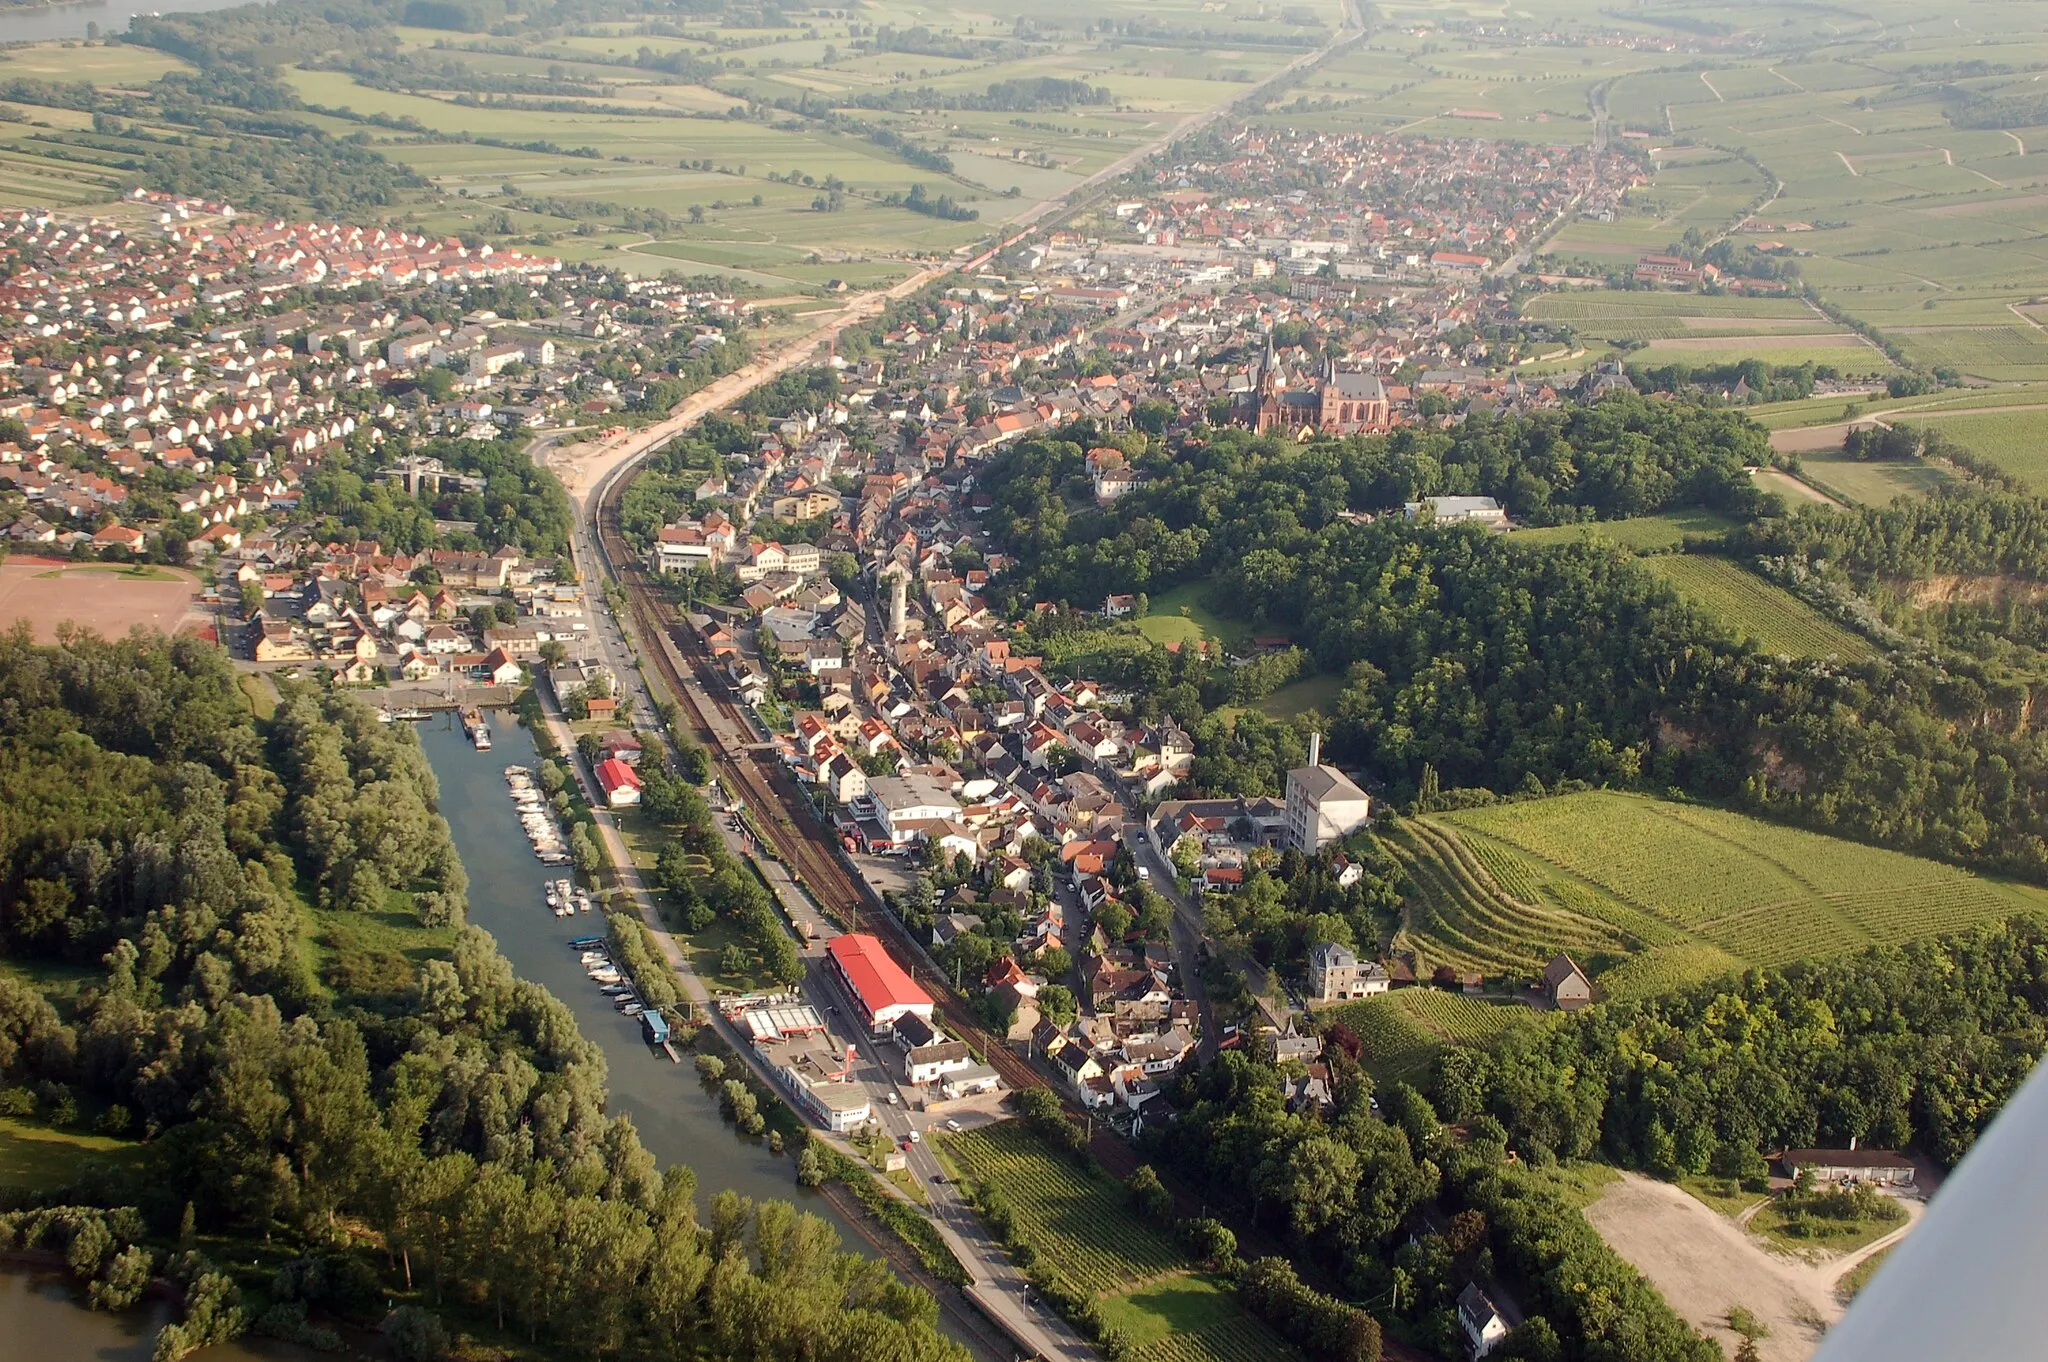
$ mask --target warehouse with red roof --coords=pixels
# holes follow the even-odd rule
[[[934,1009],[933,1001],[889,955],[876,937],[857,933],[834,937],[827,945],[828,958],[872,1031],[887,1031],[899,1018],[914,1014],[928,1020]]]
[[[641,798],[642,780],[631,766],[616,758],[609,758],[596,765],[595,775],[603,791],[607,805],[618,807],[638,804]]]

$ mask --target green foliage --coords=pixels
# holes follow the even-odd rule
[[[2022,917],[2001,926],[1782,969],[1764,969],[1657,998],[1590,1009],[1548,1026],[1511,1029],[1461,1057],[1456,1072],[1460,1113],[1483,1109],[1502,1121],[1518,1150],[1532,1158],[1604,1155],[1618,1162],[1676,1175],[1720,1167],[1754,1170],[1745,1150],[1843,1146],[1856,1139],[1876,1149],[1918,1146],[1947,1163],[1959,1159],[2025,1075],[2048,1034],[2035,980],[2048,956],[2048,928]]]

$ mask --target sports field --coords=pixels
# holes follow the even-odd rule
[[[0,564],[0,628],[26,619],[39,642],[54,642],[58,625],[67,621],[109,637],[120,637],[136,626],[174,634],[183,626],[201,622],[190,614],[199,587],[189,574],[161,569],[145,569],[141,575],[112,565],[83,566],[52,560],[15,558]]]

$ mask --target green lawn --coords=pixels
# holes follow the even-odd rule
[[[67,1185],[76,1178],[82,1166],[90,1160],[135,1161],[143,1156],[142,1144],[103,1136],[56,1130],[0,1116],[0,1185],[47,1191]]]
[[[1736,1179],[1701,1175],[1679,1178],[1677,1185],[1717,1213],[1732,1219],[1769,1198],[1767,1193],[1755,1193],[1744,1191]]]
[[[1839,1221],[1815,1219],[1804,1222],[1813,1227],[1813,1233],[1788,1233],[1789,1222],[1775,1201],[1756,1213],[1746,1225],[1750,1231],[1761,1236],[1774,1247],[1803,1256],[1850,1253],[1884,1237],[1906,1222],[1905,1209],[1888,1202],[1889,1215],[1864,1219]]]
[[[1212,580],[1205,579],[1183,584],[1149,599],[1147,611],[1136,619],[1137,626],[1146,637],[1167,645],[1216,642],[1233,652],[1244,648],[1250,631],[1243,622],[1220,613],[1214,608]]]

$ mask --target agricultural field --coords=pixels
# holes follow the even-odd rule
[[[1806,363],[1832,367],[1845,375],[1880,375],[1896,368],[1881,351],[1796,299],[1636,291],[1572,290],[1535,295],[1524,306],[1524,316],[1571,325],[1583,345],[1635,346],[1625,356],[1629,362],[1647,365],[1714,366],[1750,358],[1784,366]],[[1559,238],[1567,241],[1580,228],[1570,227]],[[1667,242],[1643,248],[1662,250]]]
[[[1680,593],[1744,639],[1765,652],[1797,657],[1835,657],[1845,661],[1863,661],[1877,657],[1877,649],[1867,640],[1834,623],[1789,592],[1726,559],[1694,554],[1664,555],[1648,560],[1648,567]]]
[[[1842,501],[1865,505],[1884,505],[1898,498],[1931,495],[1956,480],[1942,468],[1917,458],[1903,461],[1861,461],[1845,455],[1839,448],[1801,452],[1801,476]]]
[[[1938,430],[2027,483],[2036,493],[2048,492],[2048,405],[2029,409],[1955,414],[1930,412],[1912,414],[1910,423],[1932,430]]]
[[[1361,1062],[1379,1082],[1409,1081],[1425,1070],[1445,1046],[1461,1043],[1481,1043],[1514,1028],[1539,1024],[1540,1014],[1518,1003],[1470,998],[1431,987],[1404,988],[1373,999],[1318,1010],[1318,1016],[1344,1024],[1360,1037],[1363,1046]]]
[[[1448,813],[1424,820],[1473,845],[1471,857],[1456,862],[1467,898],[1489,895],[1486,913],[1453,920],[1491,954],[1532,959],[1573,925],[1555,919],[1567,907],[1590,938],[1603,927],[1658,964],[1638,966],[1621,980],[1633,995],[1656,990],[1660,970],[1674,977],[1723,972],[1718,952],[1736,964],[1779,964],[1952,931],[2022,913],[2048,912],[2048,895],[2029,887],[1980,878],[1941,864],[1712,808],[1614,792],[1593,792]],[[1488,871],[1483,877],[1469,869],[1475,859]],[[1430,909],[1448,921],[1451,909]]]
[[[1546,546],[1563,543],[1590,542],[1609,544],[1644,553],[1668,552],[1689,543],[1714,539],[1736,525],[1732,519],[1708,510],[1690,509],[1619,520],[1587,522],[1514,531],[1509,542],[1518,545]]]
[[[1219,1280],[1195,1272],[1185,1255],[1167,1235],[1134,1212],[1126,1189],[1095,1167],[1087,1171],[1053,1151],[1024,1121],[1011,1119],[957,1134],[934,1134],[933,1141],[971,1189],[996,1188],[1011,1211],[1018,1236],[1035,1249],[1038,1260],[1095,1301],[1105,1317],[1129,1333],[1143,1362],[1257,1362],[1298,1357],[1290,1347],[1244,1310]]]

